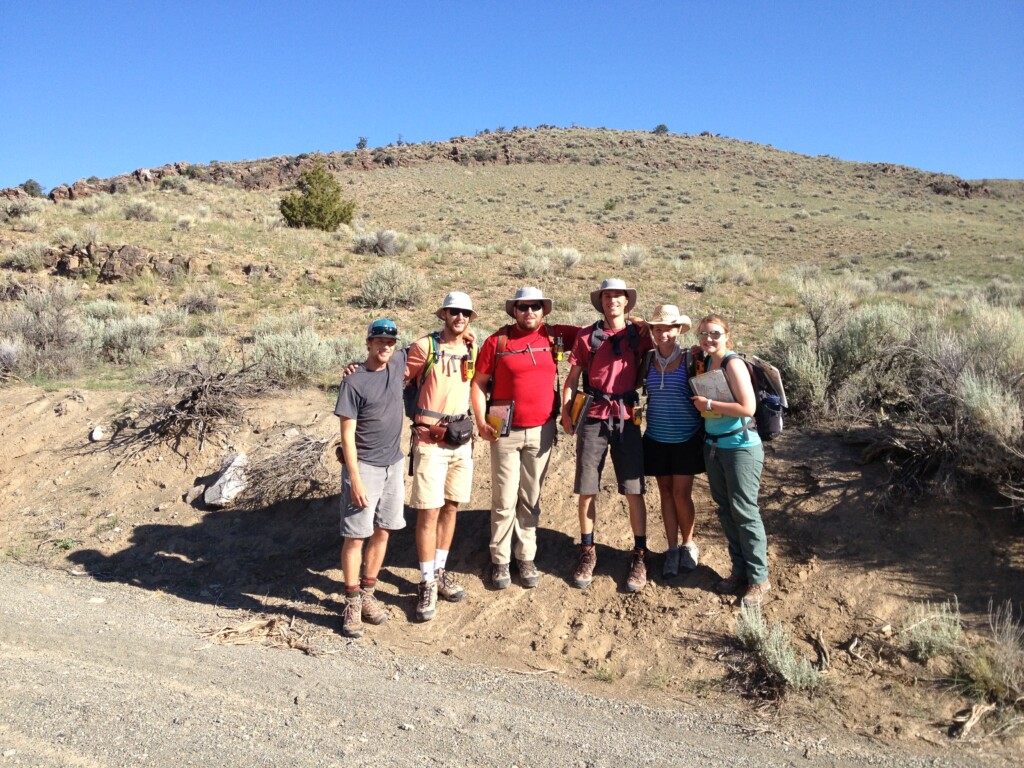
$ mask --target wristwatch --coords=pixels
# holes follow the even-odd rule
[[[709,398],[706,405],[705,410],[707,412],[711,412],[712,410],[712,402],[710,398]]]

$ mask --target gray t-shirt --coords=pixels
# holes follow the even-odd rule
[[[402,394],[408,349],[396,350],[384,369],[369,372],[364,365],[342,380],[335,410],[336,416],[356,419],[355,442],[359,461],[378,467],[390,466],[402,458],[401,441],[404,413]]]

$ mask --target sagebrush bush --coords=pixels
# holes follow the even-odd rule
[[[950,656],[956,651],[962,641],[963,633],[958,603],[954,595],[953,600],[933,605],[928,602],[916,605],[912,608],[900,634],[905,649],[919,661],[926,661],[937,656]]]
[[[280,212],[289,226],[299,228],[313,228],[328,231],[335,231],[340,224],[351,224],[355,208],[355,202],[342,199],[340,183],[319,163],[314,168],[301,172],[297,187],[298,191],[283,198],[280,203]]]
[[[23,350],[22,344],[18,340],[4,338],[0,338],[0,382],[6,382],[14,376],[21,366],[21,361]]]
[[[179,303],[178,307],[188,314],[209,314],[215,312],[218,307],[218,296],[216,286],[208,283],[197,286],[187,292]]]
[[[294,332],[258,334],[253,338],[254,356],[269,378],[287,384],[295,384],[312,381],[328,372],[337,370],[339,366],[336,348],[331,342],[322,338],[311,328],[307,327]]]
[[[786,687],[799,691],[815,689],[820,681],[819,673],[807,659],[797,655],[789,633],[779,621],[769,627],[762,614],[760,607],[743,605],[737,619],[736,630],[739,638],[745,647],[753,653],[762,672],[780,691]]]
[[[550,271],[550,260],[545,256],[524,256],[518,263],[515,273],[517,277],[524,278],[534,278],[543,276]]]
[[[393,308],[401,306],[411,307],[417,305],[423,293],[424,283],[419,274],[395,260],[387,259],[371,271],[369,275],[362,281],[357,301],[362,306],[374,308]]]
[[[629,267],[636,266],[640,266],[647,260],[648,256],[646,250],[643,246],[634,244],[624,244],[620,250],[620,254],[623,266]]]
[[[580,263],[582,257],[579,251],[574,248],[565,247],[558,249],[561,266],[564,271],[568,272]]]
[[[29,198],[18,198],[7,200],[0,200],[0,221],[5,222],[18,219],[25,218],[41,213],[44,209],[46,204],[37,198]]]
[[[184,194],[189,194],[190,190],[187,182],[185,178],[179,175],[173,175],[162,178],[159,185],[160,191],[175,191]]]
[[[78,237],[77,233],[72,229],[68,227],[59,227],[53,234],[50,241],[56,245],[69,245],[74,243],[77,241]]]
[[[98,320],[107,320],[124,317],[128,315],[130,308],[126,305],[116,301],[108,299],[98,299],[84,303],[80,307],[81,313],[87,318]]]
[[[391,257],[396,255],[402,251],[403,244],[397,232],[389,229],[379,229],[372,233],[357,235],[354,239],[353,251],[357,253]]]
[[[956,660],[956,672],[962,687],[971,695],[996,704],[1014,706],[1019,705],[1024,694],[1024,623],[1015,619],[1012,602],[1008,600],[999,606],[989,605],[989,624],[990,636],[985,644],[964,649]]]
[[[80,230],[82,241],[86,243],[97,243],[101,241],[102,235],[102,230],[98,224],[91,222],[84,225]]]
[[[110,206],[113,202],[112,196],[106,193],[99,193],[79,201],[75,205],[76,209],[85,216],[93,216],[100,213]]]
[[[148,316],[124,316],[101,321],[91,319],[87,324],[91,346],[106,360],[112,363],[134,365],[143,361],[156,349],[160,342],[160,324],[156,317]]]
[[[44,268],[44,256],[49,247],[46,243],[39,241],[30,241],[17,246],[8,254],[0,260],[0,266],[17,271],[30,272],[38,271]]]
[[[127,202],[122,209],[125,219],[148,222],[154,222],[159,220],[161,212],[159,208],[154,204],[144,199],[134,199]]]
[[[79,366],[84,349],[82,325],[75,307],[77,287],[61,282],[49,285],[46,290],[27,293],[18,306],[7,309],[0,316],[0,336],[20,345],[22,352],[19,356],[17,374],[22,375],[61,375],[73,373]]]

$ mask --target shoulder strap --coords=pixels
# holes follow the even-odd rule
[[[643,394],[647,394],[646,382],[648,375],[656,350],[653,348],[644,352],[637,378],[637,388],[641,389]]]
[[[497,330],[497,338],[496,355],[502,355],[504,352],[509,340],[510,330],[510,324],[506,324]]]

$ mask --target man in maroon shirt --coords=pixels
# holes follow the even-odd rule
[[[522,586],[530,589],[538,584],[539,574],[536,565],[536,532],[540,514],[540,495],[556,434],[560,400],[556,382],[558,361],[575,342],[579,327],[545,324],[544,317],[551,312],[552,302],[536,287],[523,287],[506,304],[506,312],[516,321],[500,329],[483,343],[477,358],[476,372],[471,385],[471,395],[478,433],[490,442],[492,497],[490,554],[492,562],[491,582],[496,589],[505,589],[512,583],[509,566],[514,550]],[[510,424],[500,431],[484,415],[489,412],[495,424],[497,414],[507,414],[510,408]]]
[[[584,588],[591,583],[596,560],[594,533],[596,518],[596,499],[607,454],[611,454],[620,494],[626,497],[634,544],[626,587],[628,592],[637,592],[646,585],[646,510],[644,499],[645,484],[640,426],[633,420],[638,399],[636,390],[643,354],[654,346],[645,323],[633,321],[627,314],[636,305],[636,292],[619,279],[607,279],[591,295],[592,304],[603,316],[602,322],[580,329],[569,359],[571,367],[563,388],[562,423],[567,433],[577,435],[576,468],[574,492],[579,494],[579,516],[581,531],[581,552],[573,578],[575,587]],[[572,422],[569,408],[578,390],[592,397],[590,408],[575,426]],[[583,388],[577,388],[583,375]]]

